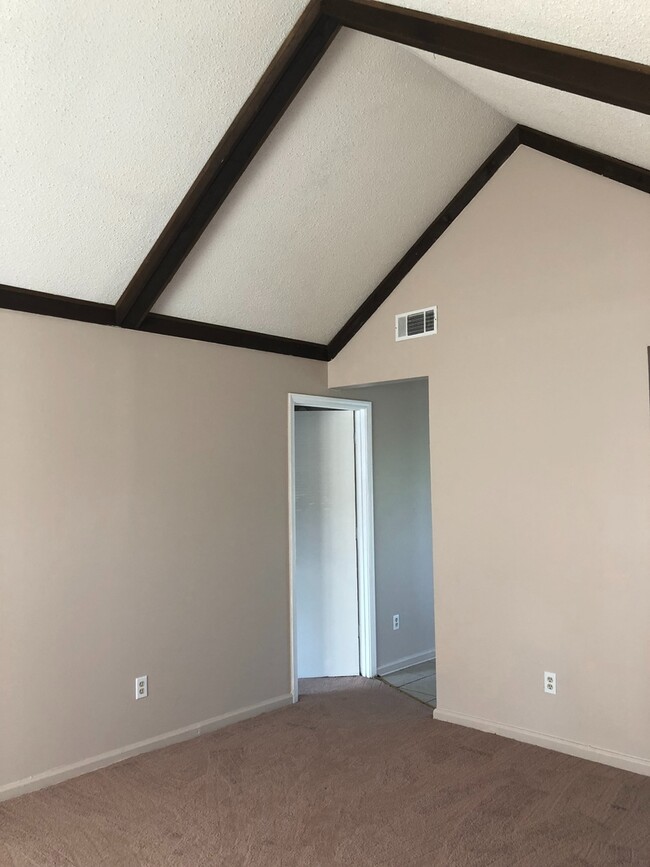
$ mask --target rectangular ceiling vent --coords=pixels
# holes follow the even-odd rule
[[[396,341],[405,340],[437,333],[437,307],[432,307],[397,315],[395,321],[395,337]]]

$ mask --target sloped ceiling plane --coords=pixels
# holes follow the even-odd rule
[[[3,35],[0,168],[4,206],[0,212],[0,307],[326,360],[334,357],[519,145],[531,147],[650,193],[650,14],[635,7],[615,20],[606,1],[521,4],[513,0],[419,0],[417,10],[364,0],[282,0],[269,5],[198,0],[168,6],[149,0],[135,5],[123,0],[91,9],[79,0],[47,8],[33,0],[10,0],[0,14]]]

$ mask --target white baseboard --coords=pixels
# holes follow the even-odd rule
[[[549,735],[516,726],[509,725],[440,708],[436,708],[433,713],[434,719],[480,730],[584,759],[590,760],[650,777],[650,759],[626,754]]]
[[[50,786],[124,760],[131,757],[190,739],[214,731],[232,724],[292,704],[292,696],[287,694],[227,713],[135,743],[70,764],[58,767],[0,787],[0,802],[43,788]]]
[[[412,665],[433,660],[436,656],[435,649],[430,650],[404,657],[395,661],[378,667],[376,672],[380,677],[395,672]]]

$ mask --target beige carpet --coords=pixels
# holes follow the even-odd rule
[[[312,867],[316,865],[432,865],[574,867],[581,865],[650,865],[650,779],[433,720],[429,708],[382,683],[354,678],[313,682],[299,704],[0,805],[0,865],[79,865],[83,867],[240,865]]]

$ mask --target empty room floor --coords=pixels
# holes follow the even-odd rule
[[[430,708],[377,680],[339,678],[304,683],[300,703],[167,748],[141,756],[0,805],[0,865],[37,865],[194,867],[222,865],[229,867],[326,867],[330,865],[404,867],[574,867],[578,865],[650,865],[650,779],[474,730],[433,720]]]
[[[381,680],[398,689],[411,697],[416,699],[435,708],[436,704],[436,659],[408,667],[386,675],[381,676]]]

